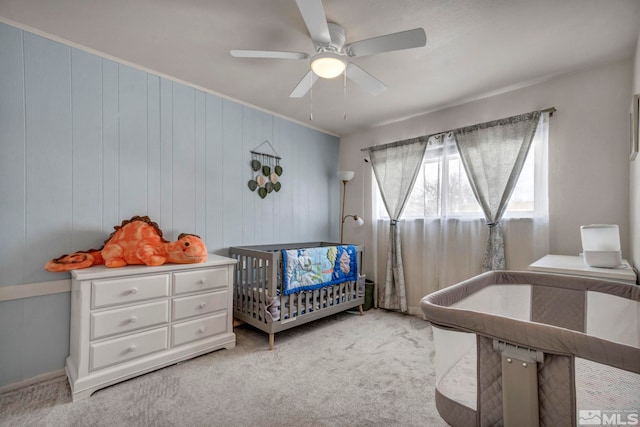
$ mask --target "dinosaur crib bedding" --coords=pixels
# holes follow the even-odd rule
[[[357,268],[356,251],[353,245],[347,246],[332,246],[286,250],[282,250],[283,264],[284,295],[289,295],[297,292],[317,289],[348,281],[356,281],[358,276]]]
[[[234,278],[234,317],[268,333],[270,350],[274,345],[274,333],[342,311],[361,306],[364,302],[364,277],[358,273],[362,263],[363,247],[320,242],[311,243],[242,247],[231,247],[228,254],[239,261]]]

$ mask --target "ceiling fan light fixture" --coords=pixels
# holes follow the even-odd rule
[[[339,56],[339,55],[328,52],[323,52],[312,57],[311,64],[311,68],[314,73],[320,77],[328,79],[334,78],[342,74],[346,68],[346,61]]]

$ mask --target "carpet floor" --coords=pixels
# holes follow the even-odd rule
[[[430,324],[418,317],[372,309],[362,315],[342,313],[276,334],[275,351],[268,351],[268,335],[246,325],[236,327],[237,347],[231,350],[220,350],[125,381],[97,391],[89,399],[72,403],[66,377],[59,377],[0,395],[0,426],[299,426],[447,426],[436,411],[434,401],[434,349]]]

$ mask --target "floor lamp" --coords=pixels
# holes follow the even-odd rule
[[[340,235],[340,244],[343,244],[343,238],[344,224],[346,219],[350,217],[354,219],[359,227],[364,225],[364,220],[360,217],[356,215],[344,215],[345,201],[346,188],[346,184],[354,177],[355,173],[354,171],[338,171],[338,177],[342,182],[343,186],[342,191],[341,216]]]

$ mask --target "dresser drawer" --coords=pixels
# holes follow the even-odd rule
[[[167,327],[152,330],[90,345],[90,369],[93,371],[111,365],[120,363],[146,355],[167,349]]]
[[[214,269],[205,269],[188,272],[182,272],[174,273],[174,285],[173,294],[175,295],[219,288],[224,288],[228,287],[228,274],[226,268],[216,268]]]
[[[143,276],[119,279],[103,280],[97,280],[92,282],[92,308],[97,308],[117,304],[123,304],[170,295],[169,294],[169,275],[163,275]]]
[[[194,316],[213,312],[227,308],[228,294],[226,290],[224,291],[220,291],[197,295],[187,297],[175,298],[173,302],[172,315],[172,320],[179,320]]]
[[[223,312],[212,316],[172,325],[172,346],[174,347],[196,340],[212,336],[227,331],[227,312]]]
[[[92,340],[120,333],[128,332],[168,322],[168,300],[138,305],[125,308],[109,310],[91,314],[91,338]]]

